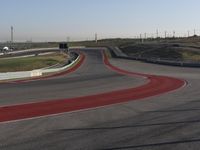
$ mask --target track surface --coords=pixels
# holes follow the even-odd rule
[[[121,73],[129,75],[135,75],[148,78],[149,82],[139,87],[126,89],[115,91],[108,92],[100,94],[93,95],[73,98],[69,99],[58,99],[38,102],[34,102],[14,105],[9,105],[0,107],[0,122],[16,120],[36,117],[55,114],[67,112],[75,111],[83,109],[87,109],[97,107],[113,104],[125,102],[133,100],[139,100],[139,99],[157,95],[165,93],[170,91],[175,90],[183,86],[184,86],[185,82],[183,80],[167,77],[148,75],[136,73],[125,71],[114,66],[110,64],[108,58],[104,52],[104,63],[112,69]],[[64,75],[65,71],[63,73],[52,76],[53,77],[57,76]],[[15,83],[20,83],[24,81],[21,80]],[[45,77],[40,79],[46,79]]]
[[[192,96],[195,92],[198,97],[198,90],[193,90],[199,86],[197,82],[199,71],[191,68],[189,74],[187,69],[176,69],[169,67],[164,67],[165,69],[161,66],[138,63],[131,61],[111,60],[114,66],[124,67],[128,70],[136,72],[152,73],[150,67],[153,67],[153,74],[166,74],[170,73],[171,76],[178,76],[179,71],[184,73],[180,76],[189,82],[189,86],[172,93],[170,93],[156,97],[148,98],[149,100],[135,101],[92,110],[57,115],[53,116],[21,121],[0,124],[0,149],[90,149],[127,148],[160,149],[179,148],[194,145],[198,142],[198,136],[192,136],[192,134],[196,135],[196,130],[190,125],[199,125],[195,113],[186,113],[182,111],[168,111],[168,109],[176,109],[191,105],[184,104],[196,100]],[[88,58],[81,68],[74,73],[67,76],[57,77],[51,79],[26,83],[14,84],[4,84],[0,85],[1,91],[1,105],[12,105],[22,103],[32,102],[36,100],[40,102],[55,98],[70,98],[79,96],[83,96],[130,88],[143,85],[147,83],[145,79],[127,76],[116,73],[109,70],[102,64],[101,53],[97,50],[88,50],[86,53]],[[192,127],[194,133],[188,132]],[[191,116],[196,118],[196,120],[189,118]],[[140,68],[147,68],[145,71]],[[184,128],[175,127],[178,125]],[[185,130],[184,135],[182,130]],[[10,93],[12,90],[12,96]],[[182,117],[181,113],[184,113]]]

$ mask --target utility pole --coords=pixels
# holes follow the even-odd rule
[[[13,31],[14,29],[12,25],[11,28],[11,37],[10,44],[10,48],[13,49],[13,40],[14,42],[13,37]]]
[[[141,35],[140,33],[140,40],[142,44],[143,42],[142,33]]]
[[[187,34],[188,32],[188,37],[190,37],[190,31],[188,29]]]
[[[194,37],[196,34],[196,30],[194,28]]]
[[[145,38],[146,40],[147,38],[147,33],[144,34]]]
[[[167,37],[167,31],[165,31],[165,40]]]
[[[173,31],[173,38],[175,38],[175,31]]]
[[[99,34],[95,33],[95,42],[98,43],[98,35]]]
[[[157,28],[156,33],[157,39],[159,36],[159,32]]]

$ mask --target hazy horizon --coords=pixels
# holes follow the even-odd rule
[[[158,28],[159,36],[164,36],[165,30],[170,37],[175,30],[177,36],[187,36],[188,32],[193,36],[195,28],[196,34],[200,34],[200,21],[195,16],[200,13],[199,7],[200,5],[200,1],[194,0],[148,0],[150,1],[142,0],[83,0],[45,0],[41,1],[37,0],[1,0],[0,11],[0,16],[2,20],[0,28],[0,42],[10,41],[10,27],[14,26],[14,41],[25,41],[29,40],[36,41],[63,41],[68,39],[73,40],[93,40],[96,32],[99,38],[133,38],[146,33],[148,37],[152,36],[156,36],[156,31]]]

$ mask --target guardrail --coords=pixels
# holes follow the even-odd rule
[[[72,62],[67,65],[63,67],[59,68],[46,69],[42,69],[39,71],[43,74],[48,73],[58,72],[66,69],[72,66],[80,57],[79,55],[78,57],[75,58],[77,59],[70,61]]]
[[[113,57],[120,58],[124,59],[137,60],[149,63],[159,64],[164,65],[176,66],[187,67],[200,67],[200,62],[194,61],[187,61],[177,60],[179,59],[175,60],[170,59],[154,58],[148,58],[140,56],[136,57],[132,56],[125,56],[123,52],[119,52],[120,49],[117,49],[117,50],[113,47],[107,47],[111,52],[111,54]]]

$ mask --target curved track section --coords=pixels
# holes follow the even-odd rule
[[[83,96],[74,98],[52,99],[47,101],[43,100],[38,102],[34,99],[29,103],[20,104],[14,105],[7,105],[3,107],[0,107],[0,122],[10,121],[15,120],[30,118],[49,115],[80,110],[98,107],[114,104],[126,102],[136,100],[153,96],[165,93],[171,91],[175,90],[185,85],[185,81],[174,78],[161,76],[148,75],[125,71],[110,64],[105,54],[104,55],[104,62],[106,66],[117,72],[121,74],[129,75],[133,75],[134,77],[139,76],[146,77],[149,81],[145,84],[140,86],[136,86],[118,90],[110,91],[106,91],[100,94],[92,94],[88,96]],[[96,53],[100,53],[100,51],[95,51]],[[86,53],[90,53],[88,50]],[[92,56],[94,57],[95,52]],[[96,58],[91,58],[94,59]]]

